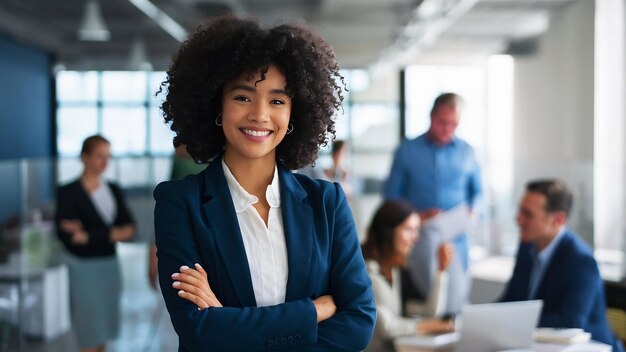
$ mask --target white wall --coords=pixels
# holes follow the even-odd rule
[[[625,170],[624,172],[625,158],[624,139],[626,135],[625,126],[625,107],[623,94],[626,90],[625,77],[625,22],[625,0],[596,0],[595,29],[595,139],[594,174],[595,182],[594,195],[595,205],[594,228],[597,247],[612,250],[619,249],[625,233],[624,211],[626,201]]]
[[[351,100],[356,103],[363,102],[367,103],[372,102],[378,102],[397,103],[399,96],[399,73],[395,70],[389,70],[377,74],[373,74],[370,71],[370,79],[368,88],[363,91],[351,93]]]
[[[593,171],[594,141],[594,1],[580,0],[553,14],[548,31],[540,38],[538,51],[535,55],[515,58],[513,149],[514,153],[514,178],[513,199],[519,199],[527,180],[540,177],[559,177],[569,184],[575,194],[575,204],[569,225],[591,244],[593,244]]]

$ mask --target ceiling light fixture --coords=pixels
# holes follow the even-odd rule
[[[144,41],[140,39],[135,39],[131,45],[129,58],[128,65],[128,69],[134,71],[151,71],[153,67],[148,58],[147,50]]]
[[[99,3],[95,0],[90,0],[86,2],[84,15],[78,32],[78,38],[83,41],[108,41],[110,38],[110,33],[103,19]]]

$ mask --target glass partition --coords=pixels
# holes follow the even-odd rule
[[[41,341],[47,341],[59,338],[71,339],[68,284],[69,276],[62,245],[57,239],[54,224],[56,186],[71,182],[80,176],[82,165],[77,157],[70,157],[57,160],[42,159],[0,161],[0,193],[4,196],[0,206],[0,351],[31,351]],[[137,233],[132,242],[117,245],[123,269],[124,290],[122,309],[126,311],[143,306],[151,313],[153,306],[158,306],[158,292],[151,290],[147,282],[137,278],[147,277],[148,248],[153,238],[153,215],[154,203],[151,193],[157,183],[170,178],[171,157],[127,157],[112,159],[105,178],[118,184],[123,188],[127,202],[136,221]]]

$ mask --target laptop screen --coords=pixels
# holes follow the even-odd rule
[[[460,332],[460,338],[455,349],[456,351],[471,352],[490,352],[508,349],[521,348],[530,348],[533,342],[533,333],[538,321],[543,302],[539,300],[468,305],[464,307],[461,314],[460,328],[456,325]]]

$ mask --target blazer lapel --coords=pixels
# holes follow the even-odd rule
[[[311,255],[313,243],[314,230],[313,215],[313,210],[306,202],[307,194],[292,173],[279,165],[279,173],[281,188],[281,207],[283,218],[284,230],[288,256],[288,279],[286,293],[286,301],[290,301],[298,298],[303,298],[302,294],[307,291],[311,266]]]
[[[221,163],[221,157],[217,157],[211,163],[205,172],[204,195],[209,198],[204,204],[204,210],[206,218],[213,232],[214,237],[232,285],[242,306],[256,306],[256,302],[248,263],[238,222],[229,189],[223,171]]]
[[[88,192],[84,187],[80,179],[76,181],[76,191],[78,194],[79,199],[78,202],[81,207],[84,207],[84,210],[88,212],[88,216],[92,217],[93,221],[96,221],[98,226],[102,227],[106,227],[108,226],[105,222],[100,213],[96,208]]]
[[[563,249],[567,242],[571,241],[570,233],[566,229],[566,231],[559,240],[559,242],[552,255],[547,266],[543,275],[538,284],[536,296],[540,298],[546,298],[549,293],[544,288],[546,282],[554,283],[554,277],[558,274],[559,266],[563,263],[567,263],[567,261],[564,257],[564,253]]]
[[[520,300],[524,300],[528,299],[529,292],[530,276],[531,271],[533,266],[531,252],[531,244],[519,244],[522,246],[519,255],[521,256],[520,261],[520,278],[519,282],[520,288],[520,296],[517,298]]]

